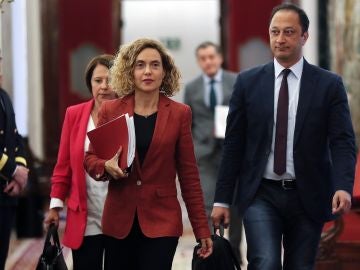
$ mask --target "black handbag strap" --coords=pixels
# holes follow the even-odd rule
[[[60,249],[61,249],[61,246],[57,230],[57,225],[56,227],[54,223],[51,223],[49,226],[45,240],[44,249],[43,248],[43,253],[45,252],[46,248],[47,247],[51,245],[51,238],[52,238],[55,245]]]
[[[240,265],[236,256],[235,255],[233,250],[229,242],[227,240],[226,242],[229,247],[228,249],[230,253],[233,260],[233,262],[237,270],[241,270]],[[224,238],[224,227],[222,226],[218,227],[220,228],[215,228],[214,226],[214,235],[218,235],[219,237]],[[217,234],[217,231],[219,231],[219,234]]]
[[[217,234],[218,230],[219,232],[218,236],[219,234],[222,238],[224,235],[224,227],[220,225],[220,227],[218,228],[214,227],[216,226],[213,227],[214,233],[214,235]]]

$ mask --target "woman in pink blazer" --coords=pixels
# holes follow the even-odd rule
[[[129,173],[122,171],[118,166],[118,157],[122,154],[120,150],[111,160],[103,160],[97,157],[90,146],[85,158],[85,166],[90,175],[99,180],[110,180],[108,194],[105,203],[102,222],[104,234],[109,236],[106,251],[108,269],[130,269],[143,270],[147,269],[170,270],[177,245],[183,230],[181,209],[177,197],[176,176],[178,176],[182,196],[185,202],[196,239],[203,245],[198,255],[205,258],[212,253],[212,243],[205,213],[202,193],[191,134],[191,110],[187,105],[176,102],[168,98],[178,92],[180,74],[171,57],[159,42],[149,39],[139,39],[121,48],[111,70],[111,84],[122,99],[104,102],[99,113],[99,125],[108,121],[124,113],[134,116],[136,139],[136,154],[134,162]]]
[[[89,144],[86,133],[97,125],[98,119],[97,117],[100,106],[104,100],[114,99],[117,95],[109,86],[109,70],[112,64],[114,57],[111,55],[101,55],[92,59],[89,63],[86,69],[85,76],[86,84],[93,97],[90,101],[69,107],[66,112],[60,141],[58,157],[51,181],[50,208],[49,212],[45,220],[45,224],[55,223],[58,227],[59,219],[59,212],[63,207],[67,199],[67,210],[66,225],[63,240],[64,244],[72,249],[73,261],[73,270],[92,269],[97,270],[102,268],[104,249],[104,238],[101,228],[101,220],[103,205],[107,191],[107,183],[103,183],[95,181],[85,172],[83,165],[84,156]]]

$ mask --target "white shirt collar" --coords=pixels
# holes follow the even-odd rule
[[[296,77],[298,79],[300,79],[302,74],[303,69],[304,59],[302,56],[299,61],[289,68]],[[275,78],[277,78],[278,77],[285,67],[283,67],[274,57]]]
[[[214,79],[216,83],[217,82],[221,82],[222,80],[222,78],[223,70],[221,69],[220,68],[213,78],[211,78],[205,74],[203,74],[203,77],[205,84],[209,84],[212,79]]]

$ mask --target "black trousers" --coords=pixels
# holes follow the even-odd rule
[[[117,239],[109,236],[107,237],[106,256],[106,261],[105,270],[117,270],[121,269],[132,270],[147,270],[151,269],[162,270],[171,270],[172,263],[178,243],[178,237],[168,237],[150,238],[145,236],[140,229],[137,218],[136,218],[130,233],[125,239]]]
[[[7,206],[1,205],[0,208],[0,270],[2,270],[5,268],[5,264],[8,252],[10,238],[11,230],[12,229],[15,217],[16,210],[16,206],[12,205],[11,206],[5,205]]]
[[[105,236],[101,234],[100,235],[86,236],[84,237],[83,242],[79,249],[72,249],[73,263],[73,270],[81,270],[85,269],[90,270],[99,270],[103,269],[103,261],[105,250]]]

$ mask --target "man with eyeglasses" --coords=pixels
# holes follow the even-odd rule
[[[236,197],[235,201],[243,218],[248,250],[248,270],[261,269],[309,270],[314,268],[317,250],[324,222],[350,210],[356,160],[354,135],[346,93],[341,77],[308,63],[303,57],[302,50],[309,36],[308,29],[309,21],[305,12],[294,4],[282,4],[274,8],[271,15],[269,29],[270,45],[274,58],[273,62],[240,73],[235,84],[230,104],[222,161],[218,178],[212,217],[214,226],[218,227],[220,223],[229,224],[230,215],[228,207],[232,202],[233,191],[237,183]],[[281,254],[283,249],[283,264]]]

